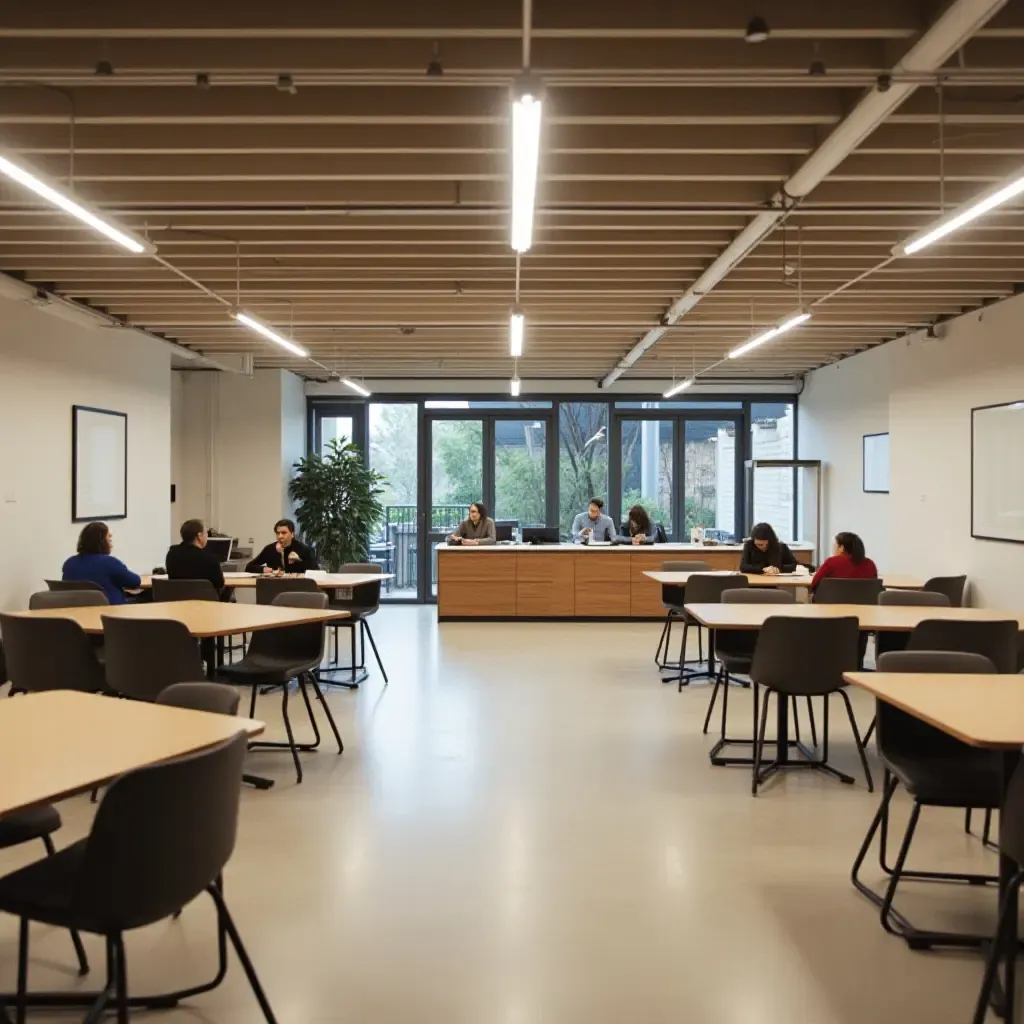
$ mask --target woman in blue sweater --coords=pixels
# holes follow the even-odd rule
[[[124,563],[110,554],[112,547],[112,534],[104,522],[91,522],[81,530],[77,546],[77,554],[67,559],[63,565],[62,579],[66,581],[87,581],[98,584],[112,605],[126,603],[125,590],[137,588],[141,585],[141,578],[126,567]]]

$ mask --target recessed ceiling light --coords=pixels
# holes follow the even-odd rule
[[[750,20],[746,29],[745,36],[746,42],[754,44],[766,41],[770,35],[770,29],[768,23],[763,17],[755,15]]]

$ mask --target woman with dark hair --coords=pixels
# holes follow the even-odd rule
[[[833,555],[824,561],[812,578],[811,589],[815,589],[821,580],[829,577],[844,578],[878,578],[876,564],[866,556],[865,547],[861,538],[853,532],[840,532],[835,537],[835,546]]]
[[[666,537],[664,531],[660,524],[652,524],[647,510],[641,505],[637,504],[628,509],[626,528],[628,537],[635,546],[646,542],[655,543],[666,543]]]
[[[449,540],[454,543],[473,546],[478,545],[492,545],[496,543],[496,531],[493,519],[489,518],[486,506],[481,502],[475,502],[470,505],[468,517],[450,536]]]
[[[112,605],[126,603],[125,590],[139,588],[142,579],[110,553],[113,545],[113,537],[106,523],[92,521],[81,530],[77,546],[77,554],[65,560],[62,571],[62,579],[66,581],[87,581],[99,585]]]
[[[792,573],[796,568],[796,560],[787,545],[779,540],[772,526],[764,521],[752,527],[750,538],[744,543],[739,572],[750,574],[777,575],[781,573]]]

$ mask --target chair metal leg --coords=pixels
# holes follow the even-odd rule
[[[897,886],[901,876],[920,814],[921,804],[915,800],[901,846],[881,906],[880,917],[883,928],[891,934],[898,935],[902,934],[898,927],[894,927],[890,917],[891,908]]]
[[[129,1024],[129,1009],[125,950],[122,934],[114,936],[113,943],[116,969],[115,988],[117,1007],[117,1018],[118,1024]]]
[[[801,742],[799,711],[797,697],[794,695],[791,701],[794,736],[798,744]]]
[[[982,983],[972,1020],[974,1024],[984,1024],[987,1016],[997,978],[998,967],[1003,956],[1003,936],[1011,913],[1013,913],[1020,887],[1024,879],[1024,871],[1020,871],[1010,879],[1001,903],[994,937],[989,946]],[[1008,955],[1016,955],[1011,950]]]
[[[863,739],[865,746],[870,742],[871,737],[872,737],[876,727],[877,718],[873,717],[866,732],[865,733]]]
[[[251,696],[249,714],[250,719],[254,718],[256,709],[257,696],[259,688],[255,683],[251,688]]]
[[[720,669],[715,681],[702,729],[702,733],[707,735],[710,721],[718,694],[720,689],[723,684],[723,675],[725,670],[723,665]],[[722,734],[724,737],[724,718]],[[725,685],[727,690],[728,683],[726,679]],[[723,695],[723,702],[727,699]]]
[[[70,929],[70,934],[79,965],[79,975],[83,976],[89,973],[90,967],[84,947],[79,934],[76,929]],[[50,835],[45,835],[41,837],[48,858],[54,856],[56,852],[52,839]]]
[[[365,632],[364,643],[364,653],[365,651],[365,638],[368,638],[376,660],[384,679],[385,685],[388,685],[389,681],[373,637],[372,632],[368,624],[365,620],[361,620],[361,624]]]
[[[816,723],[813,708],[812,698],[809,695],[806,699],[811,732],[812,745],[816,748],[818,745]]]
[[[318,747],[321,741],[321,737],[314,713],[312,705],[309,698],[304,677],[300,675],[297,680],[299,690],[303,699],[314,735],[314,740],[313,747]]]
[[[764,692],[759,726],[756,736],[753,764],[752,789],[752,795],[756,797],[760,780],[765,732],[771,695],[773,691],[767,688]],[[781,695],[776,695],[777,700],[786,699]]]
[[[992,818],[992,812],[991,808],[986,808],[984,820],[982,840],[985,845],[990,845],[990,837]]]
[[[661,656],[663,647],[666,643],[667,636],[669,633],[671,625],[671,611],[666,616],[666,617],[655,654],[655,663],[659,668],[663,667]],[[666,647],[666,660],[668,647]]]
[[[318,680],[315,675],[311,673],[310,680],[337,742],[339,754],[343,753],[344,749],[343,742],[329,706],[326,700]]]
[[[972,822],[972,808],[967,807],[965,811],[965,819],[964,830],[967,834],[971,832]]]
[[[866,756],[865,743],[860,736],[851,702],[848,695],[844,689],[837,690],[844,701],[860,758],[865,774],[868,791],[873,793],[873,780]]]
[[[283,695],[282,704],[282,713],[288,739],[288,743],[293,759],[296,771],[297,779],[297,784],[301,784],[303,780],[303,775],[300,757],[296,746],[292,728],[288,713],[289,685],[282,686]]]
[[[28,950],[29,938],[29,920],[23,917],[19,921],[19,937],[17,979],[16,1024],[26,1024],[27,1005],[26,997],[27,993]]]

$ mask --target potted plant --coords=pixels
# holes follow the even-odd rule
[[[384,510],[378,498],[384,478],[366,465],[362,451],[345,438],[328,441],[326,454],[313,453],[294,464],[295,474],[288,491],[296,505],[295,514],[306,542],[315,546],[321,565],[331,572],[337,572],[346,563],[367,561],[370,536],[382,517]]]

